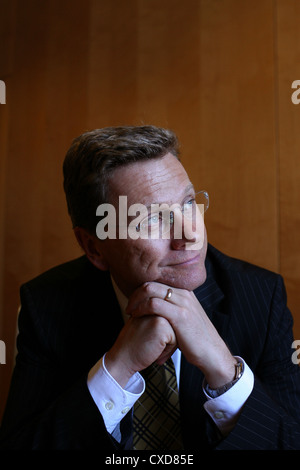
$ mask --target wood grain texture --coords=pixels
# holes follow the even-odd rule
[[[277,0],[277,13],[276,17],[277,27],[277,69],[278,91],[278,152],[279,156],[278,173],[279,177],[278,198],[280,217],[279,237],[280,271],[285,280],[288,294],[290,308],[294,313],[295,329],[295,335],[300,338],[300,317],[299,313],[300,299],[300,177],[300,106],[292,103],[291,96],[295,90],[290,87],[294,80],[300,80],[300,35],[299,24],[300,2]]]

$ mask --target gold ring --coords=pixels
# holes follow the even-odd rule
[[[173,292],[174,291],[170,288],[168,288],[166,295],[164,299],[165,300],[167,301],[170,300]]]

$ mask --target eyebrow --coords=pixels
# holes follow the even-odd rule
[[[191,182],[185,189],[184,193],[188,193],[191,189],[192,190],[195,192],[194,186]]]
[[[185,188],[183,193],[183,197],[187,194],[192,190],[195,192],[194,185],[191,183],[189,183]],[[153,205],[158,205],[165,204],[165,202],[153,202],[150,204],[145,206],[148,210],[152,208],[150,207]]]

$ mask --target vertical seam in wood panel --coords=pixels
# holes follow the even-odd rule
[[[275,136],[274,140],[275,150],[276,174],[276,211],[277,243],[277,268],[279,273],[281,270],[281,260],[280,245],[281,247],[280,239],[281,229],[280,206],[280,141],[279,112],[279,78],[278,53],[278,49],[277,8],[277,0],[273,0],[273,52],[274,74],[274,126]]]

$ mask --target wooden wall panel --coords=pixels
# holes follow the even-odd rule
[[[226,252],[272,269],[278,269],[278,243],[276,187],[277,183],[274,117],[273,19],[272,1],[251,2],[248,7],[238,8],[238,2],[229,0],[224,2],[212,1],[202,1],[200,31],[201,29],[201,77],[200,105],[201,117],[198,126],[199,130],[197,156],[190,154],[188,162],[194,174],[198,176],[200,186],[205,186],[211,195],[211,206],[206,218],[209,239]]]
[[[8,153],[8,138],[10,113],[11,81],[13,58],[13,45],[15,14],[15,2],[7,0],[2,2],[1,6],[0,25],[0,39],[1,74],[0,79],[5,81],[6,89],[6,105],[0,105],[0,261],[4,260],[5,250],[5,228],[6,202],[8,195],[6,181]],[[2,325],[4,322],[3,314],[4,284],[4,271],[3,262],[0,262],[0,333],[2,330]]]
[[[8,111],[6,155],[0,156],[6,160],[5,171],[5,214],[3,222],[4,238],[4,255],[1,266],[4,279],[3,286],[3,300],[2,307],[3,317],[1,338],[6,342],[6,366],[0,369],[1,377],[4,382],[3,388],[1,382],[1,396],[10,377],[14,354],[14,342],[16,330],[16,317],[19,300],[17,294],[20,280],[26,272],[34,273],[39,266],[40,249],[36,235],[39,231],[40,223],[40,190],[39,179],[42,167],[42,157],[39,161],[38,153],[43,142],[43,132],[41,122],[43,118],[43,101],[42,97],[43,81],[38,62],[43,61],[45,36],[40,25],[43,21],[43,8],[33,13],[28,19],[25,5],[21,5],[15,9],[12,28],[14,33],[9,39],[8,49],[13,48],[13,57],[8,84],[9,92],[7,98]],[[34,36],[35,29],[39,39],[38,45]],[[35,55],[30,52],[35,49]],[[42,111],[38,117],[38,110]],[[26,17],[26,23],[22,21]]]
[[[294,312],[295,328],[295,333],[300,339],[300,316],[299,312],[300,304],[300,131],[300,104],[296,105],[291,102],[291,95],[295,90],[291,88],[292,82],[300,79],[300,32],[299,27],[300,3],[296,1],[277,0],[277,56],[278,104],[278,117],[279,187],[278,196],[280,208],[280,245],[279,249],[280,257],[280,272],[284,277],[287,288],[290,308]]]
[[[44,148],[43,152],[44,166],[42,181],[43,188],[41,192],[42,206],[42,213],[40,217],[40,241],[41,245],[40,256],[40,267],[42,271],[53,265],[54,260],[64,260],[79,252],[71,230],[71,224],[67,213],[62,181],[62,163],[66,152],[73,138],[86,130],[86,123],[88,111],[88,80],[89,42],[89,13],[88,2],[81,0],[75,2],[52,0],[46,3],[48,7],[47,12],[46,74],[44,87],[45,129],[46,133],[43,140]]]
[[[2,261],[0,268],[0,338],[7,344],[7,366],[0,366],[1,390],[0,415],[7,391],[13,360],[16,316],[20,284],[50,267],[81,254],[71,231],[62,185],[62,164],[65,153],[74,137],[86,130],[110,125],[151,123],[174,128],[182,144],[182,160],[197,188],[209,190],[212,203],[206,217],[209,240],[225,252],[282,273],[287,281],[289,300],[296,319],[295,334],[300,338],[299,295],[300,290],[299,213],[299,197],[298,184],[300,176],[298,123],[300,111],[290,100],[292,80],[300,79],[299,60],[300,40],[297,24],[299,0],[253,0],[247,3],[236,0],[120,0],[12,0],[1,0],[0,34],[6,46],[1,49],[0,79],[6,79],[8,87],[7,105],[0,105],[0,253]]]
[[[90,25],[89,36],[91,40],[89,44],[89,95],[88,99],[89,107],[88,128],[97,128],[112,125],[120,125],[133,122],[136,118],[137,94],[137,85],[138,75],[137,71],[138,57],[138,0],[122,1],[118,0],[114,2],[93,0],[90,7]]]

